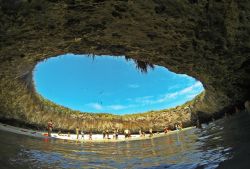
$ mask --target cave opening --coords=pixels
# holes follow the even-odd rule
[[[96,113],[108,113],[118,115],[130,114],[154,111],[170,108],[183,104],[201,93],[204,89],[201,83],[195,79],[184,74],[177,74],[170,71],[164,67],[149,64],[139,61],[131,60],[124,56],[117,56],[99,55],[101,56],[86,55],[64,54],[41,62],[37,64],[33,72],[35,89],[42,97],[62,106],[78,111]]]

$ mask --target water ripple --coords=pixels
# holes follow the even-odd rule
[[[47,142],[41,139],[17,135],[0,131],[1,159],[2,168],[53,168],[122,168],[148,168],[152,169],[157,168],[165,168],[176,169],[183,168],[187,169],[204,168],[210,169],[217,168],[228,168],[233,167],[235,163],[243,165],[242,159],[248,162],[248,156],[250,151],[249,140],[250,120],[249,115],[239,116],[217,121],[204,126],[204,129],[193,129],[184,131],[171,135],[148,140],[113,143],[80,143],[58,140],[54,140]]]

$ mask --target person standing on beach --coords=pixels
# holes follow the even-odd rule
[[[140,128],[139,132],[139,136],[142,137],[142,130]]]
[[[76,130],[76,134],[78,140],[79,137],[79,129],[77,125]]]
[[[106,135],[106,131],[104,129],[103,131],[103,139],[105,139]]]
[[[82,128],[81,133],[82,139],[84,139],[84,132]]]
[[[125,138],[129,138],[130,133],[129,129],[126,129],[124,130]]]
[[[182,122],[180,122],[179,127],[179,128],[181,131],[183,127]]]
[[[119,129],[116,129],[115,138],[116,139],[118,139],[119,131]]]
[[[144,131],[142,131],[142,137],[146,137],[144,136],[146,135]]]
[[[152,137],[153,136],[153,132],[152,128],[149,129],[149,133],[150,135],[148,136]]]
[[[118,131],[119,133],[118,129],[114,129],[113,132],[113,139],[118,139]]]
[[[53,128],[53,123],[51,119],[48,123],[48,127],[47,125],[48,131],[48,136],[51,137],[51,133]]]
[[[167,134],[168,133],[168,129],[167,125],[164,129],[164,133]]]
[[[90,131],[89,134],[89,140],[92,140],[92,131]]]
[[[117,138],[116,137],[116,129],[113,129],[113,139]]]
[[[107,129],[106,131],[107,139],[109,139],[109,130]]]

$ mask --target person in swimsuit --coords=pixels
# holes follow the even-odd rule
[[[89,134],[89,140],[92,140],[92,131],[90,131]]]
[[[116,129],[113,129],[113,139],[117,138],[116,137]]]
[[[103,131],[103,139],[105,139],[106,135],[106,131],[104,129]]]
[[[51,133],[53,128],[53,124],[51,119],[48,123],[47,130],[48,128],[48,136],[51,137]]]
[[[148,136],[152,137],[153,135],[153,129],[151,128],[149,129],[149,133],[150,135]]]
[[[127,129],[124,130],[125,138],[129,138],[130,131]]]
[[[82,139],[84,139],[84,132],[82,128],[81,133]]]
[[[115,138],[116,139],[118,139],[119,131],[119,129],[116,129]]]
[[[109,137],[109,130],[107,128],[106,133],[107,139],[111,139]]]
[[[140,128],[139,132],[139,136],[142,137],[142,130]]]
[[[76,134],[78,140],[79,137],[79,129],[77,125],[76,130]]]
[[[118,134],[119,130],[118,129],[114,129],[113,132],[113,139],[118,139]]]
[[[165,127],[164,132],[166,135],[168,132],[168,127]]]

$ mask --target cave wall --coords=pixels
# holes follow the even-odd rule
[[[239,1],[235,0],[138,0],[119,0],[115,1],[109,0],[16,0],[0,0],[0,101],[0,118],[13,118],[31,123],[45,125],[48,119],[40,120],[44,115],[41,110],[41,102],[35,92],[32,79],[32,70],[39,61],[65,53],[90,54],[122,55],[143,62],[163,66],[177,73],[184,73],[201,81],[205,88],[206,92],[202,101],[192,107],[192,114],[201,118],[210,118],[213,114],[242,105],[245,100],[249,100],[250,80],[249,72],[250,66],[250,2],[246,0]],[[64,115],[47,112],[49,119]]]

